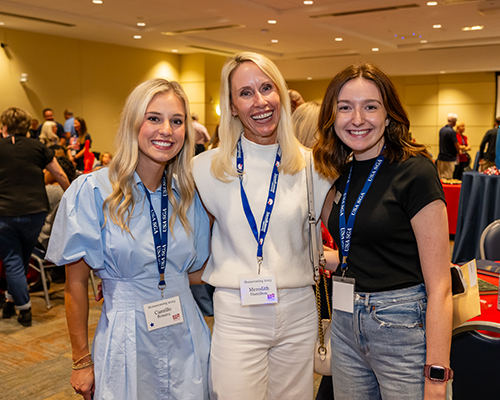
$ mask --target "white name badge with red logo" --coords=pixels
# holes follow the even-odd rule
[[[148,331],[155,330],[164,327],[184,322],[181,304],[179,296],[169,298],[143,305],[146,318]]]
[[[240,275],[240,289],[241,303],[243,306],[252,305],[274,304],[278,302],[278,297],[276,281],[276,274],[268,274],[267,276],[261,275]]]

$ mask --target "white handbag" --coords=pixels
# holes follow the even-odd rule
[[[310,244],[309,242],[310,256],[314,270],[314,276],[316,284],[316,299],[318,315],[318,336],[314,352],[314,372],[323,375],[331,375],[331,341],[330,343],[331,333],[330,327],[331,321],[331,309],[325,274],[321,280],[319,272],[320,265],[325,265],[325,261],[322,241],[318,239],[318,229],[314,206],[314,196],[312,174],[311,152],[306,152],[306,178],[308,194],[309,222]],[[329,315],[329,319],[321,319],[321,304],[320,285],[322,280],[324,284]]]

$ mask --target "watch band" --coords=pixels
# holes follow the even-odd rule
[[[430,365],[426,364],[424,366],[423,376],[433,381],[444,382],[449,381],[447,380],[453,379],[454,373],[451,368],[447,368],[443,366],[434,364]]]

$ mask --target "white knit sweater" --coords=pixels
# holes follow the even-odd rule
[[[193,172],[198,191],[206,208],[215,218],[212,235],[211,254],[202,279],[216,287],[239,289],[239,274],[257,273],[257,243],[245,216],[241,200],[239,179],[235,178],[231,183],[224,183],[214,178],[210,171],[212,157],[218,149],[202,153],[193,160]],[[274,207],[270,220],[268,231],[263,248],[262,274],[271,271],[276,273],[278,288],[296,288],[314,284],[313,271],[309,255],[308,210],[305,169],[294,175],[280,174]],[[245,173],[243,184],[259,230],[265,208],[273,166],[275,160],[277,145],[260,145],[247,140],[243,135],[242,140]],[[314,170],[313,175],[316,214],[319,218],[326,194],[333,183],[322,178]]]

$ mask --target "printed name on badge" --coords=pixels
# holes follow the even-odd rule
[[[240,275],[240,290],[241,302],[243,306],[265,304],[273,304],[278,302],[278,298],[276,280],[275,274],[271,274],[266,276],[258,275]]]
[[[181,304],[179,296],[175,296],[167,299],[163,299],[157,302],[145,304],[144,307],[148,331],[152,331],[164,327],[184,322]]]

